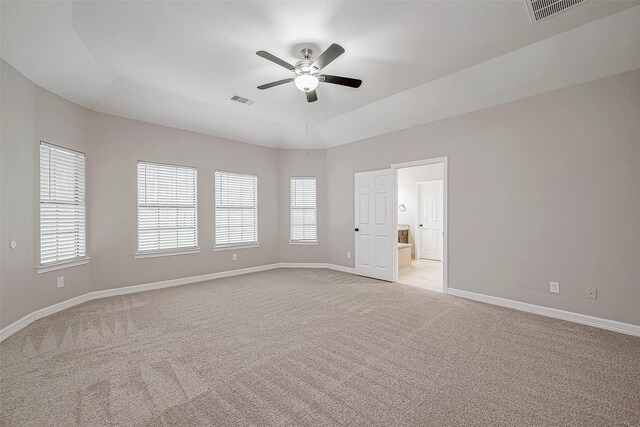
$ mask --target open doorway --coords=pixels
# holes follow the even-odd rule
[[[414,286],[437,292],[446,292],[445,268],[446,256],[445,230],[446,224],[446,159],[434,159],[418,162],[414,162],[393,166],[396,171],[397,219],[398,248],[397,257],[397,282]]]

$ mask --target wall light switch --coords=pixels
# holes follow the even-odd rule
[[[348,251],[347,254],[347,258],[350,259],[351,259],[352,255],[351,257],[351,251]]]
[[[560,286],[559,282],[550,282],[550,292],[553,293],[560,293]]]
[[[238,255],[237,254],[233,254],[232,256],[232,260],[235,261],[239,260],[238,259]]]
[[[586,288],[586,298],[591,299],[597,299],[597,288]]]
[[[64,277],[58,277],[57,280],[57,287],[60,288],[64,287]]]

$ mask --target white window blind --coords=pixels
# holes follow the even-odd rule
[[[197,168],[143,162],[138,162],[137,168],[138,182],[138,253],[155,252],[188,249],[195,249],[197,245]]]
[[[40,146],[40,265],[48,265],[68,261],[78,260],[86,257],[85,215],[85,158],[84,154],[42,142]]]
[[[257,244],[257,175],[237,173],[217,170],[215,174],[215,247],[233,246]]]
[[[292,242],[313,242],[317,241],[317,213],[316,190],[316,177],[295,177],[290,180],[291,201],[290,224],[290,238]]]

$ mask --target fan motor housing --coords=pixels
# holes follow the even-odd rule
[[[320,71],[313,65],[312,67],[313,61],[309,59],[304,59],[306,60],[301,60],[296,63],[295,66],[294,72],[298,75],[308,74],[315,75]]]

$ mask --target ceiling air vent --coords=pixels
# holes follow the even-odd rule
[[[255,102],[252,100],[250,100],[246,98],[238,96],[239,95],[233,95],[230,99],[237,102],[248,105],[251,105]]]
[[[562,11],[588,1],[586,0],[525,0],[527,6],[532,24],[538,22],[556,14]]]

